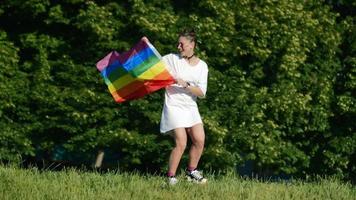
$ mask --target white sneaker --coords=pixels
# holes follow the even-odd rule
[[[192,170],[194,171],[187,171],[186,173],[188,181],[200,184],[204,184],[207,183],[207,179],[203,177],[203,176],[201,172],[197,170]]]
[[[178,179],[175,177],[168,177],[168,184],[171,185],[176,185],[178,183]]]

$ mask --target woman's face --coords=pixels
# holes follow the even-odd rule
[[[193,55],[194,51],[194,42],[192,42],[187,38],[183,36],[180,36],[179,38],[177,47],[179,52],[182,57],[189,57]]]

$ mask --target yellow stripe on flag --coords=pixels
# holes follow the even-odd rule
[[[163,62],[161,61],[160,61],[140,75],[137,78],[140,80],[151,80],[153,79],[159,74],[165,70],[165,66]]]
[[[135,79],[132,75],[128,74],[125,75],[121,77],[117,80],[113,82],[114,83],[108,85],[108,86],[110,93],[114,93],[113,92],[118,90],[124,87],[134,81],[135,81]]]

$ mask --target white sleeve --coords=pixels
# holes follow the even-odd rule
[[[204,66],[201,72],[199,80],[197,84],[197,85],[202,91],[204,95],[202,98],[204,98],[206,94],[207,89],[208,75],[208,68],[206,64],[204,62]]]
[[[174,78],[176,78],[176,73],[174,67],[174,63],[172,54],[169,54],[164,56],[163,55],[162,60],[165,64],[166,68],[168,71],[173,77]]]

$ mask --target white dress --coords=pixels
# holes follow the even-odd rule
[[[201,117],[198,108],[196,101],[197,97],[181,86],[177,84],[173,84],[166,87],[164,104],[161,118],[160,127],[160,133],[166,133],[176,128],[183,127],[191,127],[198,123],[202,123]],[[162,58],[166,65],[170,73],[175,79],[180,78],[190,83],[191,86],[198,86],[202,91],[205,97],[207,88],[207,84],[208,70],[207,64],[203,61],[199,60],[198,64],[191,66],[186,60],[182,58],[177,54],[168,54]]]

